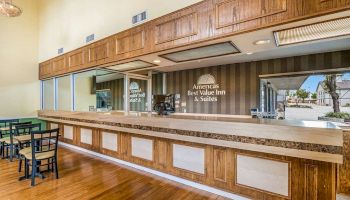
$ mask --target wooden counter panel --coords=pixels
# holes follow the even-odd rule
[[[84,148],[91,149],[97,152],[130,162],[157,170],[176,176],[238,194],[255,199],[277,200],[278,199],[284,200],[289,199],[295,200],[312,199],[316,196],[318,200],[335,200],[335,164],[323,162],[262,153],[231,148],[224,148],[211,145],[197,144],[193,143],[148,136],[142,136],[135,134],[123,132],[110,131],[105,129],[93,128],[92,146],[88,146],[80,142],[79,131],[83,126],[74,126],[75,135],[71,144]],[[236,161],[235,159],[237,155],[245,155],[255,158],[271,160],[290,163],[290,186],[289,184],[290,197],[285,197],[261,190],[262,189],[247,187],[237,184],[235,171],[236,169]],[[205,149],[204,150],[205,158],[205,173],[201,174],[194,172],[177,168],[173,166],[173,144]],[[146,160],[132,156],[132,151],[131,138],[133,137],[148,139],[153,140],[153,161]],[[113,151],[102,148],[102,132],[105,131],[118,135],[117,143],[118,151]],[[59,123],[58,127],[71,126],[70,124]],[[51,127],[50,122],[47,127]]]

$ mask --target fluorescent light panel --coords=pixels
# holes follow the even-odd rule
[[[240,53],[240,52],[235,45],[231,42],[226,42],[222,43],[219,43],[201,47],[175,52],[167,54],[161,55],[159,56],[165,58],[174,62],[182,62],[186,61],[195,60],[212,57],[227,55],[231,54]]]
[[[335,19],[334,20],[326,21],[309,25],[302,26],[283,30],[274,32],[274,34],[277,46],[289,45],[292,44],[310,41],[324,39],[341,36],[348,35],[350,34],[350,16],[345,18]]]
[[[155,66],[154,64],[150,63],[140,60],[137,60],[126,63],[120,64],[108,67],[106,68],[119,71],[127,71],[137,69],[150,67]]]

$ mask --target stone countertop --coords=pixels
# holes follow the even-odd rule
[[[333,124],[328,122],[267,120],[263,119],[257,119],[203,116],[182,116],[178,115],[162,116],[144,113],[133,113],[126,115],[121,112],[104,113],[88,112],[43,111],[39,111],[39,118],[50,121],[83,125],[88,125],[100,128],[114,129],[120,131],[124,131],[139,134],[145,134],[153,136],[189,141],[212,144],[223,146],[276,154],[293,156],[338,163],[342,162],[343,133],[341,129]]]

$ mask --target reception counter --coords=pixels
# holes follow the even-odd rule
[[[99,113],[85,112],[39,111],[39,118],[48,122],[48,128],[60,128],[62,136],[61,141],[136,164],[220,189],[254,199],[335,199],[336,189],[336,166],[343,163],[343,130],[331,123],[325,122],[299,121],[285,121],[239,118],[204,116],[160,116],[149,114]]]

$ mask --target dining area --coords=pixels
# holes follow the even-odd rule
[[[18,164],[17,170],[19,174],[18,181],[24,181],[29,180],[31,181],[30,185],[35,186],[35,178],[45,179],[45,173],[54,173],[57,180],[58,178],[58,172],[57,155],[58,145],[59,129],[46,130],[43,126],[45,126],[40,122],[22,120],[18,119],[9,119],[7,120],[0,120],[0,154],[2,162],[17,162]]]

